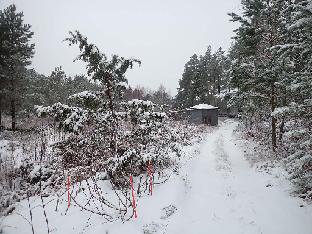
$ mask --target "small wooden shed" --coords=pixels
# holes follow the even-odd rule
[[[187,110],[189,117],[190,122],[197,124],[205,124],[215,126],[219,125],[218,124],[218,109],[220,108],[211,105],[205,104],[199,104],[197,105],[196,105],[187,109]]]

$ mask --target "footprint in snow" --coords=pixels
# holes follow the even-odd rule
[[[162,208],[161,213],[161,217],[159,218],[163,219],[166,219],[173,215],[177,210],[177,209],[178,208],[173,205],[169,205],[169,206]]]
[[[233,191],[231,187],[227,187],[229,188],[226,188],[225,194],[227,198],[229,198],[234,199],[236,197],[236,193]]]
[[[249,220],[246,218],[242,216],[242,217],[239,218],[240,223],[244,226],[242,227],[248,228],[248,226],[252,228],[253,230],[254,228],[256,232],[257,231],[258,234],[263,233],[261,230],[260,226],[258,226],[256,222],[253,220]]]
[[[192,187],[189,180],[188,179],[187,174],[183,176],[181,176],[181,178],[184,184],[185,192],[186,194]]]
[[[143,233],[146,234],[164,234],[166,231],[166,226],[167,225],[154,222],[151,223],[143,226]],[[170,205],[165,207],[161,209],[161,215],[160,219],[165,220],[167,219],[174,214],[177,210],[177,209],[174,205]]]
[[[150,224],[144,225],[143,228],[143,233],[146,234],[164,234],[165,232],[165,225],[153,222]]]

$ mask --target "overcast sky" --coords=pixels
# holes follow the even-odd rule
[[[240,7],[240,0],[87,0],[0,0],[1,9],[12,3],[16,4],[18,11],[23,11],[25,22],[31,24],[34,35],[33,39],[36,45],[36,51],[32,65],[38,72],[49,75],[55,66],[62,66],[66,73],[73,75],[79,73],[85,73],[84,63],[72,63],[73,59],[78,53],[78,47],[69,47],[62,40],[68,36],[68,31],[78,30],[88,38],[90,42],[94,43],[104,52],[108,54],[114,53],[126,57],[134,57],[142,60],[142,65],[127,73],[130,85],[134,86],[138,85],[153,89],[162,84],[174,95],[178,86],[178,81],[183,73],[184,65],[194,53],[201,54],[205,52],[207,46],[211,45],[214,51],[220,46],[225,49],[229,48],[235,25],[229,19],[228,12],[238,11]]]

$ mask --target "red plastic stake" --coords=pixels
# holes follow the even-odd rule
[[[134,218],[137,218],[137,214],[136,207],[135,196],[134,189],[133,178],[131,174],[130,177],[130,183],[132,191],[132,205],[134,213]]]
[[[149,187],[150,195],[152,195],[153,181],[153,170],[151,162],[149,160],[148,165],[148,172],[150,179],[150,183]]]
[[[70,206],[70,177],[68,176],[67,180],[67,184],[68,198],[68,209]]]

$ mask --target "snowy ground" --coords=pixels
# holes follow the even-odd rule
[[[234,234],[238,233],[255,234],[312,234],[312,206],[306,205],[302,200],[289,196],[291,187],[288,181],[278,174],[270,175],[258,171],[244,159],[244,150],[238,144],[239,140],[233,134],[236,123],[229,119],[212,131],[201,144],[200,154],[184,160],[180,169],[164,184],[155,186],[153,195],[141,198],[138,202],[138,218],[122,224],[121,222],[105,223],[101,217],[84,212],[80,212],[78,208],[73,206],[66,213],[66,201],[59,211],[55,212],[55,201],[50,202],[47,206],[49,225],[53,233],[62,234],[78,233],[99,234],[119,234],[123,233],[134,234],[142,233],[147,234],[157,233],[178,234],[184,233],[205,234],[209,233],[218,234]],[[31,233],[30,226],[17,212],[28,218],[27,201],[22,201],[17,208],[16,212],[3,220],[3,234],[16,234]],[[33,209],[33,216],[35,233],[47,233],[42,209]],[[32,197],[32,206],[35,206],[38,199]]]

